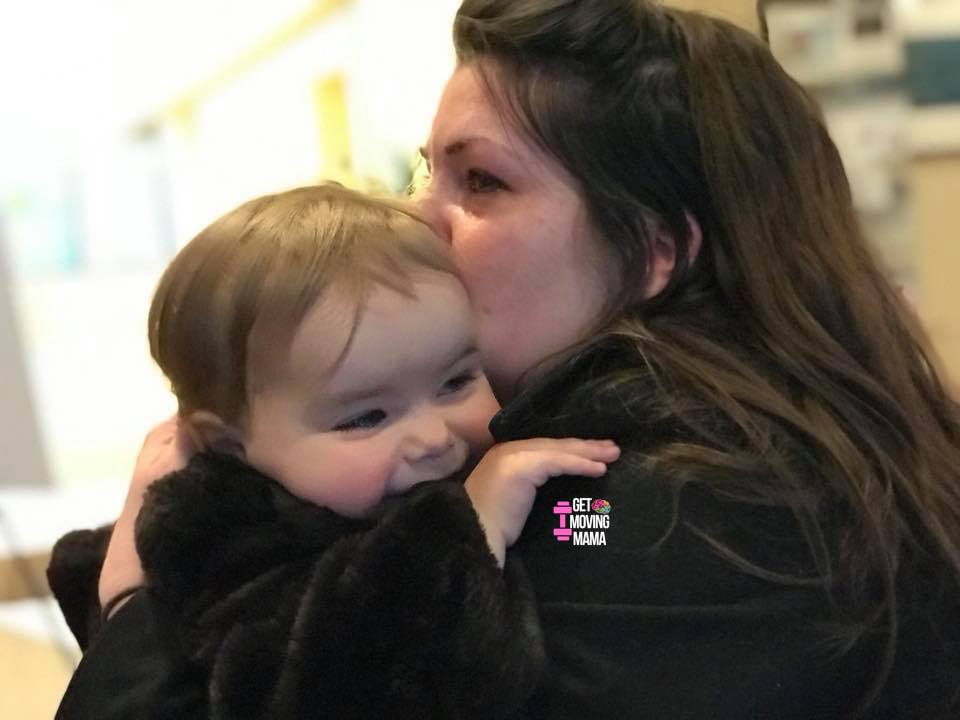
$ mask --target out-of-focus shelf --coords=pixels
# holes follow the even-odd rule
[[[100,485],[71,488],[47,488],[13,487],[0,488],[0,603],[8,601],[45,595],[47,591],[45,569],[48,563],[50,550],[58,538],[73,529],[94,528],[114,521],[121,510],[126,490],[121,483],[105,483]]]

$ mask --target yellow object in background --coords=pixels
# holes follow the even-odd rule
[[[333,180],[349,185],[355,185],[355,177],[353,168],[346,95],[346,81],[343,73],[335,73],[319,79],[315,85],[314,92],[318,134],[318,140],[320,179]]]
[[[65,663],[63,656],[49,643],[21,634],[0,628],[0,702],[0,716],[9,720],[49,720],[54,714],[72,673],[72,667]]]
[[[760,31],[755,0],[665,0],[665,4],[671,6],[686,10],[701,12],[732,22],[756,34]]]

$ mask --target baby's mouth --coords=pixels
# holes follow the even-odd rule
[[[461,469],[467,460],[468,451],[465,443],[458,442],[447,452],[440,456],[421,462],[417,473],[422,477],[422,481],[432,481],[439,480],[449,477]]]

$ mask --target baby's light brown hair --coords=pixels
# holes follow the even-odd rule
[[[239,424],[245,421],[254,377],[273,359],[285,357],[295,332],[302,320],[332,286],[357,308],[355,323],[371,290],[384,286],[410,297],[416,274],[426,270],[456,275],[447,247],[414,212],[399,202],[371,197],[334,184],[304,187],[248,201],[209,225],[178,253],[160,279],[149,313],[148,332],[151,354],[172,385],[182,417],[198,409],[213,412],[225,422]]]

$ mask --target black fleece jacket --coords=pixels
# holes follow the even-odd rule
[[[507,557],[521,561],[535,590],[546,659],[541,682],[520,715],[526,718],[613,718],[815,719],[852,717],[881,669],[885,636],[867,631],[843,653],[830,639],[849,627],[837,622],[835,607],[816,575],[805,538],[789,510],[737,502],[716,491],[715,477],[695,477],[681,489],[643,461],[660,444],[690,440],[690,431],[657,416],[653,381],[641,371],[619,385],[594,384],[595,380],[638,365],[633,352],[615,342],[604,342],[553,369],[506,407],[491,425],[497,441],[543,436],[613,438],[625,452],[602,479],[556,478],[541,488],[523,533]],[[960,603],[951,573],[937,561],[905,558],[899,591],[900,638],[888,681],[861,718],[960,718],[955,702],[960,680]],[[148,717],[141,711],[188,688],[183,669],[165,649],[166,601],[140,593],[96,637],[68,689],[60,719]],[[228,641],[249,649],[235,658],[258,668],[248,682],[273,688],[274,697],[298,693],[272,681],[281,671],[278,646],[262,645],[247,624]],[[286,596],[286,589],[259,596],[252,587],[254,601],[238,603],[233,612],[261,612],[272,596]],[[476,705],[498,706],[489,676],[481,676]],[[707,435],[734,432],[705,410],[701,425]],[[787,449],[797,440],[786,431],[775,440]],[[798,462],[797,471],[811,473],[810,482],[817,483],[817,469]],[[826,522],[827,542],[835,542],[840,531]],[[380,674],[353,684],[371,689]],[[328,697],[318,691],[313,700],[318,708]],[[512,667],[510,656],[489,662]],[[292,571],[286,583],[305,582]],[[490,646],[481,642],[477,653],[490,653]],[[507,683],[508,695],[524,685]],[[349,717],[319,710],[322,717]],[[405,627],[411,617],[393,619]],[[472,517],[468,532],[479,532]]]
[[[225,456],[201,453],[184,469],[152,485],[136,526],[136,540],[152,600],[164,609],[163,632],[170,656],[182,662],[180,691],[158,702],[161,717],[306,719],[311,718],[504,718],[514,715],[536,685],[544,657],[532,592],[515,560],[501,574],[462,485],[454,480],[425,484],[384,502],[370,519],[349,519],[297,499],[274,482],[243,463]]]

